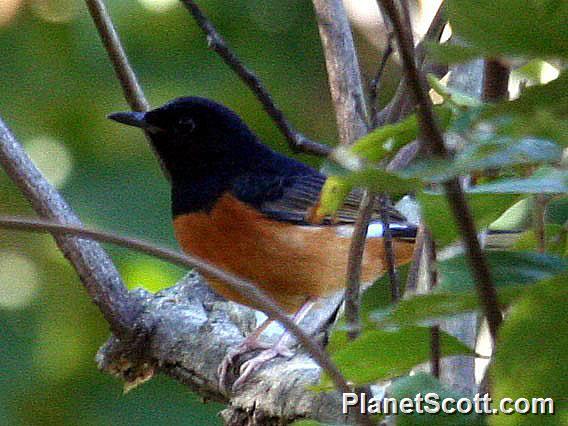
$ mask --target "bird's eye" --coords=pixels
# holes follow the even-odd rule
[[[191,133],[195,129],[196,125],[195,121],[191,118],[182,118],[178,121],[178,125],[184,129],[182,130],[186,133]]]

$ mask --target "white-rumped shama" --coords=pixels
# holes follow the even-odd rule
[[[212,100],[196,97],[177,98],[156,109],[146,112],[122,112],[112,114],[108,117],[121,123],[145,129],[150,135],[153,144],[171,177],[171,201],[175,236],[183,250],[206,260],[222,269],[247,279],[271,296],[282,309],[299,317],[306,310],[301,308],[316,298],[333,294],[345,287],[350,239],[361,199],[361,191],[353,191],[333,220],[328,218],[319,223],[312,223],[311,218],[326,177],[311,167],[275,152],[263,144],[236,113]],[[382,225],[378,205],[368,232],[362,266],[361,282],[372,282],[384,273],[386,262]],[[407,263],[412,257],[416,227],[406,222],[403,216],[394,209],[388,209],[390,227],[394,240],[394,250],[397,265]],[[259,308],[216,277],[205,276],[214,290],[228,299],[255,308]],[[245,343],[243,351],[256,347],[258,336],[265,327],[261,326]],[[277,355],[286,351],[281,347],[271,354]]]

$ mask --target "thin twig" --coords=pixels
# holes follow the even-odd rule
[[[417,293],[420,268],[424,252],[425,230],[424,224],[420,223],[417,233],[412,259],[408,273],[407,278],[404,297],[409,297]]]
[[[473,219],[458,179],[452,179],[444,183],[444,188],[455,219],[463,236],[465,248],[472,271],[475,278],[478,295],[488,321],[492,337],[495,341],[502,319],[496,291],[486,259],[482,251],[477,236]],[[390,18],[393,25],[407,78],[409,87],[418,107],[417,112],[422,140],[427,143],[434,155],[445,158],[449,158],[442,135],[434,114],[431,101],[422,83],[422,78],[415,62],[411,30],[403,25],[398,12],[392,0],[381,0]]]
[[[139,83],[135,73],[129,62],[119,36],[110,17],[103,0],[85,0],[87,6],[100,38],[112,65],[116,76],[119,81],[122,88],[124,97],[132,110],[143,112],[148,110],[150,106]],[[150,136],[147,132],[144,132],[147,140],[151,148],[154,155],[157,159],[163,173],[169,181],[170,175],[163,161],[158,154]]]
[[[372,215],[376,197],[368,191],[365,191],[361,203],[360,209],[356,221],[349,251],[347,267],[345,302],[345,316],[349,339],[354,339],[360,334],[360,316],[359,312],[360,304],[360,291],[361,261],[365,247],[365,243],[370,219]]]
[[[547,200],[544,194],[537,194],[535,198],[534,225],[534,229],[537,246],[538,253],[545,253],[546,249],[546,242],[545,219],[545,211]]]
[[[436,245],[430,230],[426,228],[424,231],[424,246],[426,251],[428,262],[427,275],[427,285],[429,292],[438,285],[438,277],[437,258],[437,254]]]
[[[133,111],[143,112],[149,110],[149,104],[144,94],[136,76],[129,62],[117,32],[102,0],[85,0],[102,42],[108,54],[116,75],[120,83],[123,90],[124,96]]]
[[[336,114],[336,119],[340,143],[348,145],[368,132],[367,114],[361,77],[350,25],[342,0],[313,0],[313,4],[325,58],[330,90]],[[350,338],[355,338],[360,330],[359,320],[361,262],[365,246],[365,240],[374,202],[374,195],[366,191],[360,207],[349,249],[346,283],[345,315]]]
[[[384,228],[384,240],[386,264],[391,290],[391,303],[395,303],[399,300],[401,292],[399,276],[396,267],[396,262],[392,232],[390,228],[390,220],[387,211],[387,207],[390,201],[386,193],[381,196],[381,203],[380,213]]]
[[[430,341],[430,356],[431,372],[434,377],[439,378],[441,371],[441,348],[440,329],[440,325],[434,325],[430,327],[431,340]]]
[[[334,364],[327,353],[308,335],[265,293],[252,283],[222,270],[207,262],[195,256],[182,254],[166,248],[162,248],[137,239],[121,237],[107,232],[91,230],[78,225],[65,225],[42,220],[16,218],[0,216],[0,227],[36,232],[48,232],[61,236],[73,235],[79,237],[117,245],[144,253],[183,267],[196,268],[227,283],[234,290],[258,306],[270,317],[278,321],[295,336],[313,358],[326,372],[334,382],[339,390],[343,392],[351,392],[350,388],[342,374]]]
[[[387,38],[387,44],[381,58],[377,72],[370,84],[369,93],[369,98],[371,122],[371,128],[375,129],[378,125],[377,117],[378,109],[377,111],[378,93],[378,89],[382,79],[383,74],[389,59],[393,52],[393,36],[392,32],[389,32]]]
[[[414,110],[415,105],[412,98],[409,94],[409,90],[407,83],[406,76],[403,76],[392,99],[373,119],[378,125],[393,123],[403,118]],[[447,22],[445,15],[445,3],[442,2],[431,23],[423,39],[416,47],[416,60],[418,65],[426,72],[433,73],[441,78],[447,71],[447,67],[432,66],[431,64],[427,64],[425,60],[426,56],[426,43],[434,41],[438,41]],[[383,10],[382,4],[378,2],[381,10]],[[388,16],[384,19],[388,21]]]
[[[326,156],[331,152],[331,148],[325,145],[313,141],[294,129],[284,115],[281,109],[276,105],[268,91],[257,76],[245,66],[231,49],[213,24],[193,0],[180,0],[192,15],[196,22],[207,37],[207,41],[209,45],[252,91],[261,103],[264,109],[285,137],[291,149],[297,152],[301,152],[321,156]]]
[[[138,314],[136,308],[111,260],[103,249],[96,242],[83,240],[61,235],[54,235],[57,245],[75,269],[91,298],[98,307],[115,335],[126,340],[133,336],[134,323]],[[39,216],[58,222],[76,226],[80,226],[81,222],[60,194],[47,181],[41,174],[10,130],[0,118],[0,162],[5,171],[32,206]]]

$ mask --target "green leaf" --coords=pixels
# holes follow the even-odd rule
[[[364,187],[376,192],[386,192],[395,197],[401,195],[417,190],[421,185],[419,181],[415,179],[405,179],[386,171],[374,168],[368,168],[355,172],[347,172],[347,174],[339,176],[329,176],[325,182],[315,216],[316,221],[328,215],[332,216],[343,204],[346,197],[353,187]]]
[[[561,0],[498,0],[450,0],[448,4],[448,13],[454,34],[468,41],[475,47],[483,51],[486,56],[515,55],[523,55],[539,57],[559,57],[568,58],[568,38],[564,36],[568,19],[568,2]]]
[[[320,194],[320,197],[314,218],[315,222],[320,222],[325,216],[333,216],[337,210],[339,210],[342,206],[346,197],[352,189],[351,185],[347,183],[345,178],[338,176],[329,176],[326,180]]]
[[[564,226],[568,221],[568,196],[563,197],[552,200],[547,204],[545,214],[545,219],[547,223],[555,224]]]
[[[362,328],[367,329],[375,329],[375,323],[369,321],[369,315],[379,309],[385,309],[390,305],[392,298],[390,286],[390,279],[387,273],[380,277],[372,286],[365,290],[361,298],[360,315]],[[350,343],[347,337],[347,331],[344,318],[340,318],[332,330],[327,348],[330,353],[336,352]],[[409,265],[404,265],[396,269],[401,283],[405,283],[409,268]],[[402,294],[405,288],[400,288]]]
[[[497,231],[516,231],[525,229],[531,225],[533,220],[533,197],[527,197],[519,201],[507,210],[495,221],[490,224],[489,229]]]
[[[366,330],[355,340],[346,345],[341,349],[332,354],[332,358],[348,380],[356,384],[365,384],[403,374],[416,365],[428,360],[430,356],[430,327],[407,327],[391,331],[381,330]],[[442,356],[464,354],[473,354],[472,350],[456,338],[442,331],[441,338]],[[320,387],[327,388],[333,386],[331,379],[324,374]]]
[[[416,114],[412,114],[400,122],[393,124],[387,124],[372,131],[355,142],[350,148],[351,152],[371,162],[376,162],[386,157],[395,153],[403,146],[417,138],[419,132],[419,128]],[[442,129],[446,129],[450,122],[452,115],[451,109],[446,105],[439,105],[435,107],[435,111],[439,124]]]
[[[388,172],[380,169],[372,168],[368,168],[361,171],[351,173],[344,178],[347,183],[353,187],[364,187],[376,192],[386,192],[393,196],[403,195],[420,189],[422,185],[419,180],[410,178],[411,179],[402,178],[393,173]]]
[[[566,349],[568,345],[568,330],[566,326],[566,312],[568,312],[568,274],[562,274],[530,288],[522,298],[514,304],[499,333],[494,363],[490,370],[494,399],[511,398],[553,398],[555,402],[555,415],[510,415],[492,416],[491,421],[492,425],[566,425],[568,420],[566,397],[568,393],[568,359]]]
[[[568,193],[568,171],[564,170],[551,169],[539,175],[534,175],[528,178],[515,178],[503,179],[486,184],[478,185],[470,189],[468,193],[485,194],[527,194],[532,193],[541,194],[550,193],[548,194]]]
[[[447,64],[453,64],[467,62],[479,58],[483,56],[483,51],[479,49],[469,46],[462,46],[451,43],[440,44],[431,42],[427,44],[428,53],[434,63]]]
[[[550,254],[558,256],[564,256],[565,254],[567,239],[567,232],[562,226],[555,224],[545,224],[545,251]],[[523,233],[515,243],[512,248],[514,250],[532,250],[536,251],[538,246],[535,231],[531,229]]]
[[[524,138],[520,140],[499,137],[486,140],[479,139],[471,143],[452,160],[432,159],[419,161],[399,174],[403,177],[410,178],[419,178],[428,182],[440,183],[454,177],[471,174],[473,172],[506,167],[523,164],[533,164],[547,162],[559,161],[562,154],[562,149],[554,143],[546,140],[531,138]]]
[[[568,261],[556,256],[531,252],[486,251],[485,256],[490,268],[495,287],[531,284],[568,270]],[[469,263],[464,255],[460,255],[438,263],[438,268],[440,281],[438,287],[438,291],[457,292],[466,291],[475,289],[475,281],[470,271]]]
[[[566,121],[568,117],[568,73],[564,72],[556,79],[544,85],[532,86],[525,89],[519,98],[513,101],[508,101],[486,107],[480,117],[483,120],[491,120],[499,133],[514,137],[520,137],[530,135],[555,141],[564,147],[568,146],[568,125]]]
[[[424,408],[436,409],[441,400],[445,398],[452,398],[457,401],[461,398],[471,396],[462,394],[451,388],[442,384],[439,380],[428,374],[424,373],[418,373],[418,374],[401,378],[395,381],[390,388],[390,396],[399,401],[405,398],[409,398],[415,401],[419,393],[423,399],[430,393],[436,394],[440,398],[431,402],[427,400],[423,406],[422,413],[416,412],[412,414],[398,414],[396,417],[396,424],[400,426],[437,425],[457,426],[462,425],[484,425],[485,423],[482,417],[476,414],[445,414],[441,412],[434,414],[430,414],[425,412]],[[449,408],[455,408],[454,405]]]
[[[421,207],[422,216],[431,231],[438,246],[442,247],[456,240],[459,235],[458,229],[455,223],[454,216],[449,207],[446,197],[442,194],[423,191],[419,193],[417,197]],[[498,218],[501,214],[515,202],[517,196],[509,194],[468,194],[466,196],[478,230],[488,225]]]
[[[424,321],[436,319],[462,313],[475,311],[479,309],[479,303],[477,295],[473,290],[468,292],[434,293],[423,295],[419,295],[406,299],[401,300],[397,305],[389,308],[373,312],[369,318],[376,323],[380,327],[398,325],[403,326],[416,324]],[[498,294],[500,305],[506,305],[517,298],[523,293],[525,287],[521,286],[510,286],[512,287],[498,288]]]
[[[447,86],[442,83],[436,76],[432,74],[428,74],[427,77],[428,82],[433,90],[434,90],[445,100],[443,101],[448,101],[459,107],[479,107],[483,105],[481,101],[474,97],[468,95],[456,89]]]

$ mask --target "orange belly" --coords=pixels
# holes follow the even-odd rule
[[[339,235],[334,226],[302,226],[270,220],[253,208],[239,201],[230,195],[224,195],[209,213],[200,212],[177,216],[174,220],[175,235],[183,250],[206,260],[222,269],[254,282],[267,293],[287,312],[295,312],[310,297],[326,296],[344,288],[350,239]],[[371,282],[384,273],[385,257],[383,238],[368,238],[362,265],[362,282]],[[258,308],[217,278],[205,275],[214,290],[231,301]],[[412,258],[413,246],[411,242],[395,241],[395,253],[398,264],[406,263]]]

